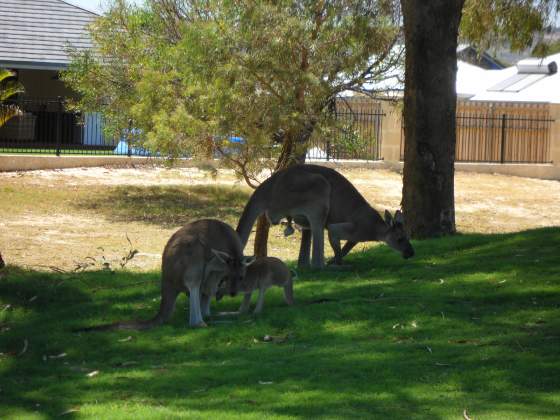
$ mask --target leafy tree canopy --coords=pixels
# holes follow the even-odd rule
[[[509,44],[512,50],[517,51],[523,50],[531,46],[536,35],[543,32],[547,26],[554,25],[557,14],[560,9],[560,2],[556,0],[466,0],[462,12],[460,31],[461,38],[478,46],[483,50],[497,44]]]
[[[21,111],[14,104],[5,104],[3,102],[8,100],[17,94],[23,92],[23,86],[13,79],[14,75],[11,71],[0,67],[0,127],[4,125],[9,120],[15,116],[19,115]]]
[[[386,81],[395,79],[396,67],[403,65],[400,2],[388,0],[275,1],[227,0],[150,0],[142,7],[127,4],[125,0],[114,0],[107,14],[97,20],[91,27],[91,34],[97,46],[95,52],[73,52],[73,63],[63,77],[68,84],[81,94],[81,99],[74,105],[82,110],[102,111],[105,116],[107,131],[118,136],[131,125],[139,130],[127,131],[152,150],[171,156],[204,156],[223,145],[226,159],[251,185],[255,186],[255,175],[265,163],[273,169],[286,166],[300,155],[311,135],[325,135],[333,125],[328,109],[333,98],[345,91],[379,94],[371,86],[392,87]],[[507,39],[515,49],[521,49],[530,44],[536,31],[542,31],[558,6],[558,0],[467,0],[463,9],[460,37],[483,48]],[[231,135],[242,136],[246,142],[243,146],[221,144]],[[279,143],[272,148],[272,138]]]
[[[275,168],[286,166],[295,159],[310,136],[330,126],[328,106],[335,97],[346,90],[374,94],[364,87],[391,78],[402,57],[402,50],[396,47],[399,37],[400,11],[398,2],[388,1],[248,1],[151,0],[143,7],[131,6],[120,0],[90,28],[97,47],[97,52],[74,53],[74,60],[64,79],[81,94],[80,109],[104,111],[109,127],[116,133],[128,126],[130,119],[143,135],[143,140],[149,148],[176,156],[187,153],[198,157],[233,134],[244,138],[247,142],[234,153],[226,153],[227,160],[243,175],[249,184],[255,185],[255,175],[269,156],[277,157]],[[280,144],[275,148],[271,147],[274,138]]]

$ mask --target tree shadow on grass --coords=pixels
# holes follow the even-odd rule
[[[151,186],[145,187],[131,186],[111,188],[102,193],[96,193],[86,199],[75,204],[80,209],[94,210],[102,214],[110,220],[126,222],[133,221],[142,222],[164,226],[174,226],[186,224],[194,219],[210,217],[231,222],[236,222],[250,195],[250,190],[236,187],[215,185],[197,185],[193,186]]]
[[[171,324],[146,332],[69,333],[74,327],[122,319],[150,318],[158,307],[157,274],[90,272],[71,277],[13,269],[0,284],[1,303],[13,305],[3,313],[2,352],[21,351],[23,340],[28,338],[28,350],[20,356],[2,356],[3,395],[0,410],[13,417],[38,411],[44,417],[55,417],[72,407],[80,410],[81,415],[103,417],[135,416],[169,418],[184,415],[197,418],[280,417],[459,418],[466,407],[474,418],[486,416],[529,418],[554,417],[559,411],[560,365],[556,359],[560,335],[558,259],[559,228],[500,235],[466,235],[416,243],[417,259],[405,261],[384,246],[348,257],[354,269],[348,272],[301,272],[295,289],[296,306],[286,308],[279,290],[270,290],[262,316],[231,318],[232,323],[217,323],[204,330],[189,330],[186,325],[185,297],[181,298]],[[235,310],[240,300],[224,299],[215,309]],[[270,342],[262,340],[265,335],[276,337]],[[66,357],[48,358],[65,352]]]

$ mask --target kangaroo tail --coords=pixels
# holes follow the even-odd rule
[[[167,287],[165,281],[162,285],[162,297],[158,313],[151,320],[126,321],[74,329],[73,332],[111,331],[114,330],[147,330],[160,325],[168,321],[173,313],[178,292],[168,286]]]

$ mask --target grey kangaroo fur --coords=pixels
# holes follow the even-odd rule
[[[276,172],[256,189],[245,207],[236,229],[244,247],[247,242],[252,228],[258,216],[265,213],[272,224],[277,224],[285,217],[303,227],[298,266],[302,267],[309,266],[311,242],[313,243],[312,267],[317,268],[324,267],[324,242],[323,229],[327,229],[330,244],[335,253],[334,264],[341,264],[343,258],[357,243],[367,241],[382,241],[399,252],[405,258],[413,257],[414,252],[404,228],[404,220],[401,212],[397,211],[394,216],[385,210],[385,219],[375,210],[346,178],[333,169],[316,165],[303,164],[295,166]],[[345,246],[341,248],[340,240],[346,240]]]
[[[239,310],[240,314],[248,312],[251,301],[252,292],[258,289],[259,293],[256,307],[253,313],[258,314],[262,312],[266,290],[272,286],[278,286],[283,287],[285,300],[288,305],[294,304],[293,293],[293,280],[297,278],[297,273],[286,266],[280,259],[273,257],[264,257],[258,259],[247,268],[246,274],[239,284],[238,291],[245,293],[244,298]]]
[[[113,330],[118,329],[149,329],[168,321],[174,311],[176,300],[179,293],[184,291],[189,297],[189,326],[194,327],[206,327],[203,317],[210,316],[210,302],[222,283],[226,282],[229,293],[233,296],[237,293],[238,285],[245,275],[246,267],[254,261],[254,257],[244,257],[242,245],[236,232],[228,225],[218,220],[202,219],[188,224],[174,233],[165,246],[162,257],[161,303],[158,313],[151,320],[139,321],[119,322],[80,329],[75,331]]]

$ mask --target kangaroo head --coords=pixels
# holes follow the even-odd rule
[[[401,211],[398,209],[393,217],[389,211],[385,209],[385,222],[387,226],[387,230],[385,234],[384,241],[388,246],[401,253],[402,257],[406,259],[411,258],[414,254],[414,249],[410,243],[409,238],[404,228],[404,219]]]
[[[247,267],[255,261],[255,257],[243,256],[240,258],[235,258],[225,252],[214,249],[212,249],[213,259],[210,263],[214,266],[218,265],[223,273],[224,275],[224,280],[229,286],[229,292],[231,296],[236,296],[238,285],[245,276]]]

